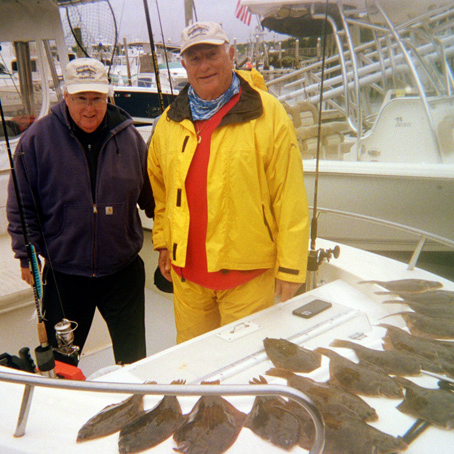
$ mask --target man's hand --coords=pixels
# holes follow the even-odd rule
[[[34,279],[30,270],[28,267],[21,267],[21,276],[22,280],[23,280],[31,286],[33,286],[34,282]]]
[[[280,296],[279,302],[284,302],[293,297],[298,289],[301,287],[302,283],[295,283],[281,280],[276,278],[275,282],[275,297]]]
[[[161,273],[168,281],[172,282],[171,273],[171,267],[170,254],[168,250],[166,249],[161,249],[159,252],[159,256],[158,263]]]

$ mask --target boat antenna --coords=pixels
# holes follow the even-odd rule
[[[322,120],[323,98],[323,94],[325,74],[325,64],[327,35],[328,9],[329,0],[326,0],[325,7],[325,17],[322,26],[322,33],[321,33],[323,42],[322,49],[322,55],[319,106],[318,130],[316,156],[316,164],[314,182],[314,193],[313,214],[311,222],[310,244],[310,248],[308,260],[308,271],[316,272],[320,263],[325,259],[329,260],[333,255],[336,259],[340,254],[340,249],[337,245],[333,250],[316,250],[316,242],[318,231],[318,192],[319,168],[321,141]],[[306,288],[306,290],[310,290],[310,288]]]
[[[148,32],[151,50],[153,64],[155,75],[156,83],[161,111],[164,112],[165,106],[161,86],[160,82],[159,71],[155,47],[152,30],[150,17],[148,5],[147,0],[143,0]]]
[[[51,377],[56,377],[55,370],[55,362],[52,348],[49,343],[41,310],[42,294],[42,284],[37,255],[35,247],[30,241],[30,236],[25,219],[25,212],[15,169],[14,162],[10,146],[4,113],[0,98],[0,108],[1,118],[6,146],[10,164],[12,178],[17,202],[19,210],[19,214],[27,255],[29,267],[33,281],[32,285],[38,322],[37,331],[38,329],[38,337],[40,344],[35,350],[38,367],[40,372]]]

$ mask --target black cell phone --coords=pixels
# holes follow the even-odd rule
[[[332,307],[332,304],[326,301],[320,300],[321,299],[316,299],[292,311],[292,313],[297,316],[308,319],[325,310]]]

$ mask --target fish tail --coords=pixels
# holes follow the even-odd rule
[[[288,370],[276,368],[272,368],[265,372],[265,375],[273,376],[283,378],[287,380],[291,378],[295,375],[294,373]]]
[[[319,347],[314,350],[314,351],[318,353],[328,357],[331,358],[331,357],[336,355],[336,352],[333,351],[324,347]]]
[[[393,376],[394,381],[395,381],[400,385],[405,388],[414,388],[415,386],[415,384],[411,381],[403,377],[399,376],[395,376],[394,378]]]
[[[378,291],[373,293],[376,293],[374,294],[381,295],[397,295],[399,294],[387,291]]]
[[[400,311],[402,312],[398,312],[386,315],[380,318],[380,320],[382,320],[389,317],[398,316],[403,316],[405,314],[412,314],[412,312],[408,311]]]
[[[330,346],[335,347],[346,348],[355,349],[353,348],[357,345],[353,342],[341,339],[334,339],[330,344]]]

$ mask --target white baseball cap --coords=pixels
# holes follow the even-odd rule
[[[225,43],[229,43],[228,37],[219,24],[214,22],[197,22],[183,29],[181,34],[180,43],[181,48],[180,53],[181,54],[190,47],[197,44],[207,44],[220,45]]]
[[[64,80],[68,94],[73,94],[83,92],[95,92],[105,94],[109,94],[109,82],[106,68],[100,61],[93,58],[79,58],[71,61],[66,67]]]

